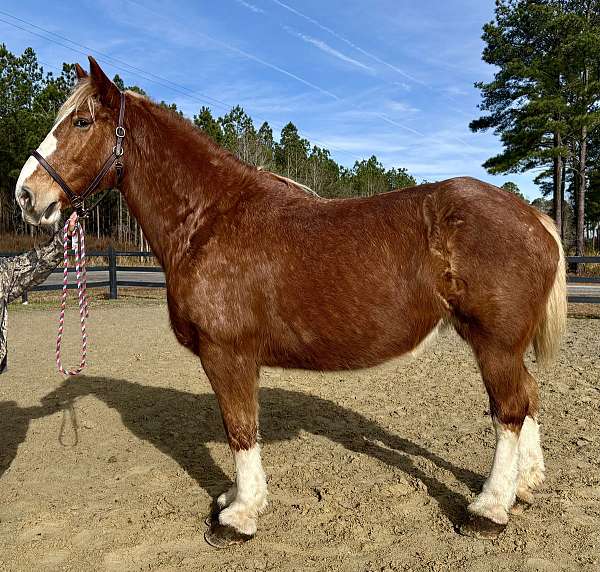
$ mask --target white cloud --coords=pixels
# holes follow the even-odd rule
[[[406,78],[416,83],[422,84],[423,82],[410,75],[401,69],[372,53],[367,51],[329,27],[299,11],[279,0],[272,0],[273,2],[294,14],[308,21],[323,30],[329,33],[338,39],[364,55],[391,69]]]
[[[321,40],[296,31],[287,26],[283,28],[289,33],[316,47],[320,50],[332,56],[345,62],[361,68],[370,72],[375,71],[371,67],[366,65],[359,61],[346,55],[332,47],[328,44]]]
[[[393,112],[401,113],[406,114],[413,114],[419,112],[419,109],[405,102],[397,101],[388,101],[385,105],[387,109]]]
[[[236,2],[255,13],[266,13],[263,9],[243,0],[236,0]]]

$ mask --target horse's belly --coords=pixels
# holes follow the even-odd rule
[[[289,344],[273,353],[267,365],[318,370],[336,370],[357,369],[371,367],[393,358],[414,351],[436,327],[439,319],[433,319],[415,324],[391,325],[378,331],[368,330],[363,331],[345,332],[338,336],[320,336],[308,331],[296,337],[295,343]]]

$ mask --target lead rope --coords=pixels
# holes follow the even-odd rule
[[[63,285],[56,348],[56,362],[59,372],[65,375],[71,376],[79,374],[86,367],[87,351],[86,321],[88,313],[87,276],[84,233],[76,212],[70,219],[65,222],[63,240],[64,251],[63,266]],[[68,273],[69,261],[68,257],[69,247],[69,227],[72,221],[74,225],[72,233],[72,244],[74,252],[81,334],[81,357],[79,366],[73,369],[67,370],[63,366],[61,353],[62,339],[64,331],[64,320],[68,290]]]

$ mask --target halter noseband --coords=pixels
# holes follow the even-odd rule
[[[65,181],[37,150],[32,152],[31,154],[62,189],[80,218],[86,217],[89,213],[100,201],[88,209],[84,208],[84,201],[88,197],[95,191],[100,184],[102,180],[114,164],[117,177],[116,185],[119,185],[123,176],[123,164],[121,159],[124,152],[123,145],[123,141],[125,137],[125,129],[123,125],[125,106],[125,96],[123,92],[120,92],[120,106],[117,126],[115,130],[116,140],[116,144],[113,148],[112,152],[106,160],[98,173],[81,194],[76,195]]]

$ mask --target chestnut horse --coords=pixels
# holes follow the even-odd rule
[[[267,487],[258,444],[257,385],[261,366],[331,370],[366,368],[414,350],[444,325],[451,325],[473,349],[487,390],[496,437],[496,450],[490,475],[470,507],[466,531],[495,537],[507,524],[510,510],[517,499],[532,503],[532,492],[545,478],[537,418],[539,407],[537,383],[524,365],[524,354],[532,343],[540,363],[556,355],[566,320],[565,269],[562,247],[552,220],[509,193],[473,178],[458,178],[364,198],[326,200],[310,194],[290,181],[240,162],[190,123],[144,97],[126,91],[123,104],[120,92],[91,57],[90,75],[77,66],[79,82],[38,151],[74,190],[83,190],[113,150],[120,106],[125,104],[122,166],[119,188],[166,274],[169,315],[176,339],[199,357],[217,398],[236,469],[235,484],[216,500],[220,511],[208,534],[208,541],[221,546],[245,540],[256,533],[258,515],[267,505]],[[33,224],[55,224],[70,201],[59,185],[32,157],[24,166],[15,192],[25,220]],[[117,174],[111,168],[101,180],[105,189],[116,185]],[[446,378],[439,383],[461,383]]]

